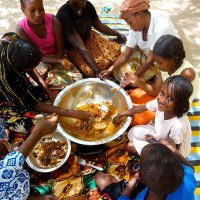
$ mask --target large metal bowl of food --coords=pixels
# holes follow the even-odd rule
[[[56,98],[54,104],[56,106],[67,109],[88,111],[92,113],[94,117],[93,120],[83,121],[76,119],[65,117],[60,117],[58,126],[58,130],[70,140],[77,143],[85,145],[97,145],[106,143],[111,141],[115,139],[125,132],[131,122],[131,118],[129,117],[125,118],[123,123],[121,125],[117,125],[113,124],[113,118],[120,112],[122,112],[132,107],[132,102],[129,96],[125,91],[125,90],[115,83],[111,81],[107,80],[101,80],[97,78],[89,78],[87,79],[81,80],[68,86],[61,91]]]
[[[55,133],[45,136],[43,136],[33,149],[27,158],[26,161],[29,166],[30,167],[36,171],[45,173],[54,171],[55,170],[61,167],[67,160],[70,154],[71,150],[71,145],[70,140],[67,139],[67,138],[57,131],[53,132]]]

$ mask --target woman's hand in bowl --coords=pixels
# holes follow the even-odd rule
[[[107,78],[111,75],[113,71],[113,67],[111,66],[109,69],[101,71],[99,75],[100,78]]]

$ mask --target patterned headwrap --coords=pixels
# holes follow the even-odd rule
[[[133,14],[141,11],[148,10],[150,8],[149,1],[150,0],[125,0],[122,4],[120,9],[121,15],[120,17],[123,19],[126,19]]]
[[[16,34],[12,33],[13,34],[6,34],[9,38],[9,40],[1,40],[0,43],[0,95],[9,103],[16,107],[21,108],[24,110],[34,108],[36,103],[39,99],[32,94],[32,86],[27,79],[24,69],[37,66],[41,60],[41,56],[38,49],[31,43],[20,38]]]

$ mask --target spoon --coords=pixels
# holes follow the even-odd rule
[[[100,78],[100,80],[105,82],[109,89],[111,90],[112,88],[108,83],[106,79],[102,78]]]
[[[102,78],[99,79],[102,81],[104,81],[110,90],[113,91],[113,87],[110,85],[109,84],[106,79]],[[121,87],[120,85],[118,89],[115,89],[115,92],[118,92],[121,88]],[[116,95],[116,94],[115,93],[115,95]]]
[[[101,171],[105,170],[101,167],[96,166],[86,163],[87,162],[83,159],[79,159],[78,162],[80,165],[86,166],[86,165],[91,167],[100,171]]]

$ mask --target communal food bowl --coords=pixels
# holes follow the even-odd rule
[[[124,111],[132,107],[132,102],[129,96],[125,91],[125,90],[115,83],[111,81],[107,80],[101,80],[97,78],[88,78],[77,82],[67,86],[59,93],[55,100],[54,105],[63,108],[73,110],[82,110],[91,112],[95,116],[92,123],[86,122],[71,118],[67,117],[60,117],[58,127],[58,131],[68,138],[70,140],[76,143],[87,145],[98,145],[110,142],[118,137],[123,134],[131,123],[131,117],[124,118],[123,124],[117,126],[112,123],[112,119],[119,113]]]

